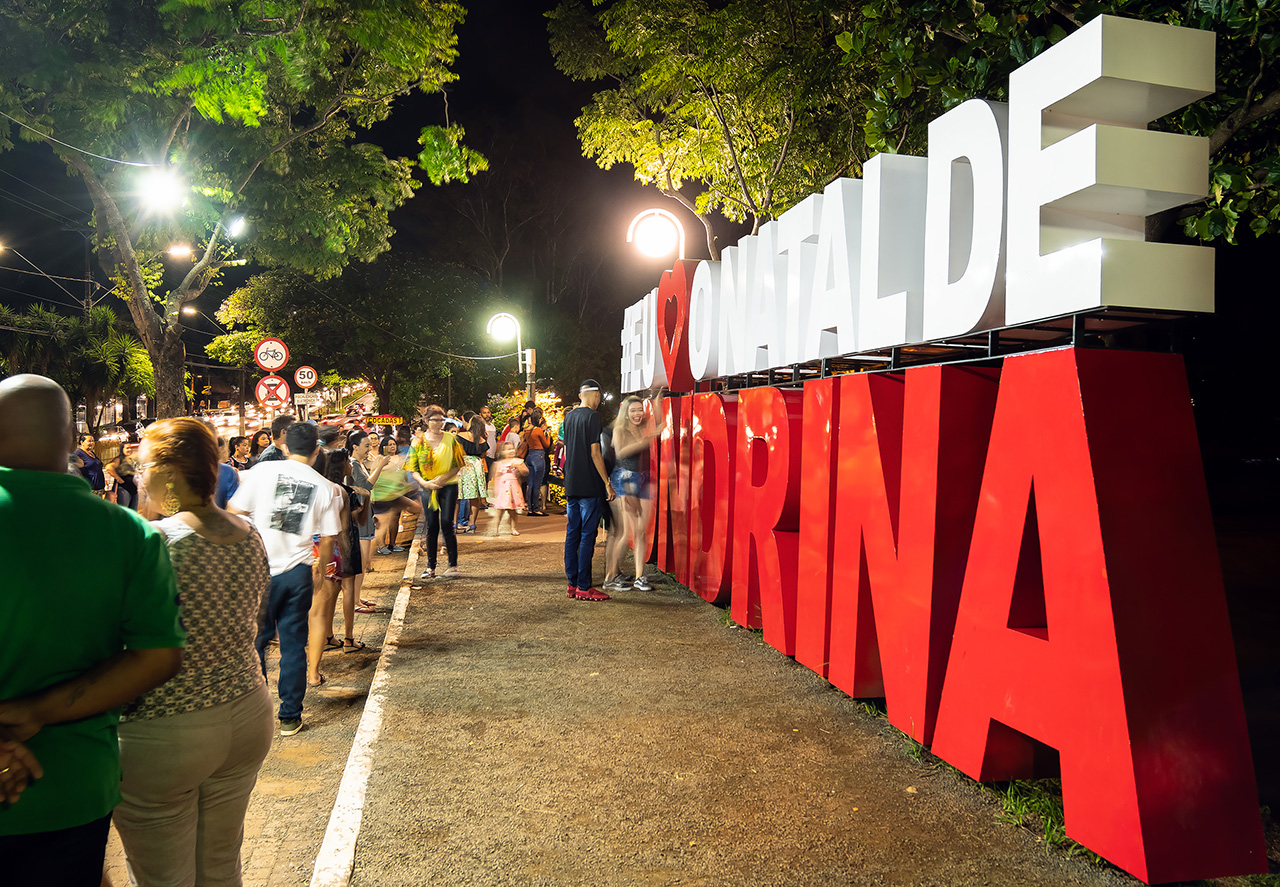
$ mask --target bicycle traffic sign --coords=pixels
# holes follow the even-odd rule
[[[255,344],[254,357],[255,361],[260,367],[268,372],[273,373],[287,365],[289,358],[289,352],[287,346],[278,338],[266,338]]]
[[[301,389],[309,389],[315,386],[318,381],[318,373],[313,367],[304,365],[295,372],[294,381]]]
[[[259,380],[254,390],[259,403],[265,408],[278,409],[286,407],[290,402],[290,389],[287,380],[275,375],[268,375]]]

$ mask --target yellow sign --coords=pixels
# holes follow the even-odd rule
[[[401,417],[392,415],[377,415],[368,418],[366,421],[368,425],[402,425],[404,420]]]

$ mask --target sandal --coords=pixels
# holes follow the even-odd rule
[[[324,650],[329,650],[342,649],[342,643],[336,640],[335,636],[330,635],[326,640]]]
[[[353,609],[355,613],[364,614],[371,614],[377,612],[377,607],[373,605],[365,606],[361,605]]]
[[[349,637],[345,639],[343,647],[344,653],[356,652],[366,649],[366,644],[360,641],[357,641]]]
[[[314,682],[309,679],[307,681],[307,685],[310,687],[318,687],[326,683],[326,677],[322,674],[319,675],[319,680]]]
[[[366,599],[360,598],[358,602],[360,606],[371,607],[375,607],[378,605],[374,601]]]

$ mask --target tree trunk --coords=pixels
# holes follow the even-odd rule
[[[148,346],[148,351],[153,362],[156,393],[156,416],[161,419],[186,415],[186,403],[184,379],[185,371],[185,346],[181,339],[181,326],[172,325],[165,329],[161,347],[158,352]]]

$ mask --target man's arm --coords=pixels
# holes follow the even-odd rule
[[[183,656],[182,647],[123,650],[80,675],[30,695],[0,702],[0,727],[13,739],[20,741],[28,739],[45,726],[85,718],[122,705],[173,677],[181,667]]]
[[[607,501],[612,501],[617,496],[611,485],[603,458],[600,444],[596,442],[591,444],[591,458],[596,469],[603,481],[606,489],[606,497]]]

